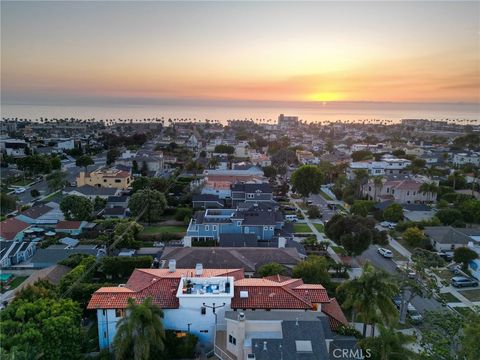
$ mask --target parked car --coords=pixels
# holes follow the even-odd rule
[[[26,190],[25,188],[21,187],[20,188],[16,188],[15,190],[15,194],[21,194],[25,192]]]
[[[451,279],[451,282],[452,286],[459,288],[464,287],[477,287],[478,285],[478,281],[475,280],[475,279],[462,276],[456,276]]]
[[[452,252],[448,252],[443,251],[435,253],[442,258],[447,261],[451,261],[453,259],[454,253]]]
[[[285,214],[285,219],[292,222],[297,222],[298,220],[298,219],[297,215],[287,214],[286,216]]]
[[[385,258],[393,258],[393,254],[391,250],[383,248],[378,248],[378,250],[379,254],[383,256]]]
[[[422,322],[423,321],[423,317],[414,306],[409,303],[407,309],[407,315],[410,320],[411,323],[414,324],[418,324]]]
[[[447,266],[447,267],[453,274],[457,275],[461,273],[461,269],[460,265],[453,263]]]
[[[380,223],[380,227],[381,226],[388,229],[394,229],[396,227],[396,223],[388,222],[389,221],[384,221]]]
[[[307,200],[306,203],[308,205],[312,205],[313,203],[313,201],[311,200]]]

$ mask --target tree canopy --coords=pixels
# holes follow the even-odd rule
[[[383,214],[383,216],[384,220],[394,222],[398,222],[403,219],[403,210],[401,206],[401,205],[394,203],[384,209]]]
[[[133,194],[129,201],[128,205],[133,215],[136,216],[142,215],[141,216],[140,220],[146,221],[149,223],[155,222],[160,220],[164,210],[167,204],[164,194],[156,190],[147,189],[143,189]]]
[[[61,200],[60,204],[60,208],[64,215],[67,220],[77,220],[82,221],[89,220],[91,216],[93,210],[93,206],[92,202],[88,199],[84,197],[73,195],[68,195]]]
[[[323,181],[323,175],[317,166],[311,165],[304,165],[294,171],[291,177],[291,181],[292,185],[298,193],[304,197],[308,197],[312,193],[319,193],[321,185]]]

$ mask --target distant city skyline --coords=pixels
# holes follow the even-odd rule
[[[480,2],[467,2],[243,2],[15,2],[1,1],[1,75],[2,105],[70,105],[187,103],[202,104],[265,102],[314,102],[351,101],[429,103],[480,103]]]

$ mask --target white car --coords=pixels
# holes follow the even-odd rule
[[[26,189],[22,187],[23,188],[16,188],[15,190],[15,194],[21,194],[25,192],[26,190]]]
[[[381,226],[388,229],[394,229],[396,226],[396,224],[391,222],[385,221],[384,221],[380,223],[380,227]]]
[[[392,258],[393,256],[393,254],[391,250],[383,248],[378,248],[378,251],[380,255],[381,255],[385,258]]]

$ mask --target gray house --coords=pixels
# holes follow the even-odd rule
[[[449,226],[438,226],[434,227],[425,227],[424,231],[430,240],[433,247],[438,251],[452,251],[459,247],[466,247],[469,243],[476,244],[480,243],[480,229],[466,228],[456,228]]]
[[[236,206],[240,203],[246,202],[249,203],[274,203],[272,189],[268,183],[236,183],[231,186],[231,191],[232,205]]]

